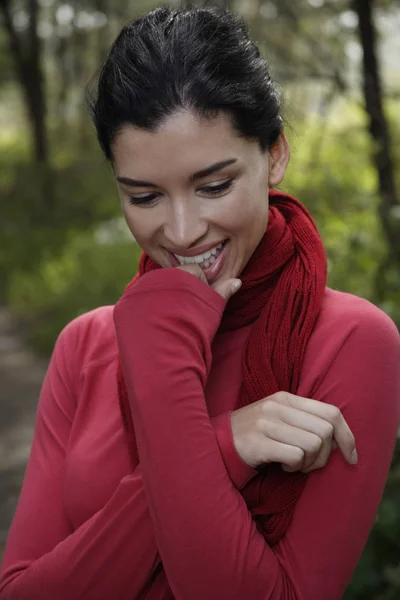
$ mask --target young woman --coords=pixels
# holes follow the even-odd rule
[[[5,552],[0,587],[1,600],[301,600],[336,600],[341,598],[364,547],[382,495],[396,438],[400,401],[399,336],[393,322],[366,300],[326,288],[326,260],[319,234],[307,210],[294,198],[272,190],[282,182],[289,160],[289,146],[283,130],[279,96],[264,62],[241,22],[229,13],[206,8],[173,11],[163,7],[127,25],[117,38],[102,69],[92,110],[100,144],[114,171],[122,207],[129,228],[143,251],[139,273],[114,307],[102,307],[72,321],[59,336],[40,397],[34,441],[22,491]]]

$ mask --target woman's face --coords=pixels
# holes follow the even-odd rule
[[[289,158],[289,148],[283,132],[271,151],[262,153],[257,141],[250,141],[238,136],[227,117],[222,114],[212,120],[196,116],[189,112],[183,111],[172,115],[155,133],[126,126],[117,135],[113,144],[113,165],[124,215],[130,230],[139,245],[160,266],[169,267],[196,261],[203,269],[209,284],[240,276],[266,229],[268,218],[268,189],[282,181]]]

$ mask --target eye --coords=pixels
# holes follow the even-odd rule
[[[201,188],[201,191],[206,193],[207,194],[214,196],[220,195],[229,190],[233,185],[233,180],[231,179],[226,181],[219,184],[215,185],[206,186]]]
[[[152,194],[148,194],[144,196],[129,196],[128,201],[129,199],[129,204],[133,205],[137,205],[149,207],[154,205],[156,203],[158,196],[158,194],[154,193]]]

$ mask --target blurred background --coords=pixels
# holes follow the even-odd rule
[[[56,338],[63,326],[74,317],[101,304],[114,304],[135,272],[139,251],[123,223],[111,170],[100,153],[84,102],[85,88],[96,73],[110,45],[124,23],[158,5],[154,0],[0,0],[0,558],[19,492],[31,442],[35,410],[43,374]],[[329,286],[371,299],[400,324],[400,15],[400,0],[235,0],[221,3],[244,16],[285,96],[286,129],[292,148],[292,158],[282,190],[297,196],[310,209],[319,226],[329,258]],[[397,449],[381,507],[367,547],[347,593],[346,600],[392,600],[400,598],[400,453]]]

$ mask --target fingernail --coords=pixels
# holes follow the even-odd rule
[[[350,461],[352,465],[356,465],[358,462],[358,456],[357,451],[355,448],[351,455]]]
[[[240,288],[242,284],[242,282],[241,280],[237,280],[232,284],[231,289],[233,293],[237,292]]]

